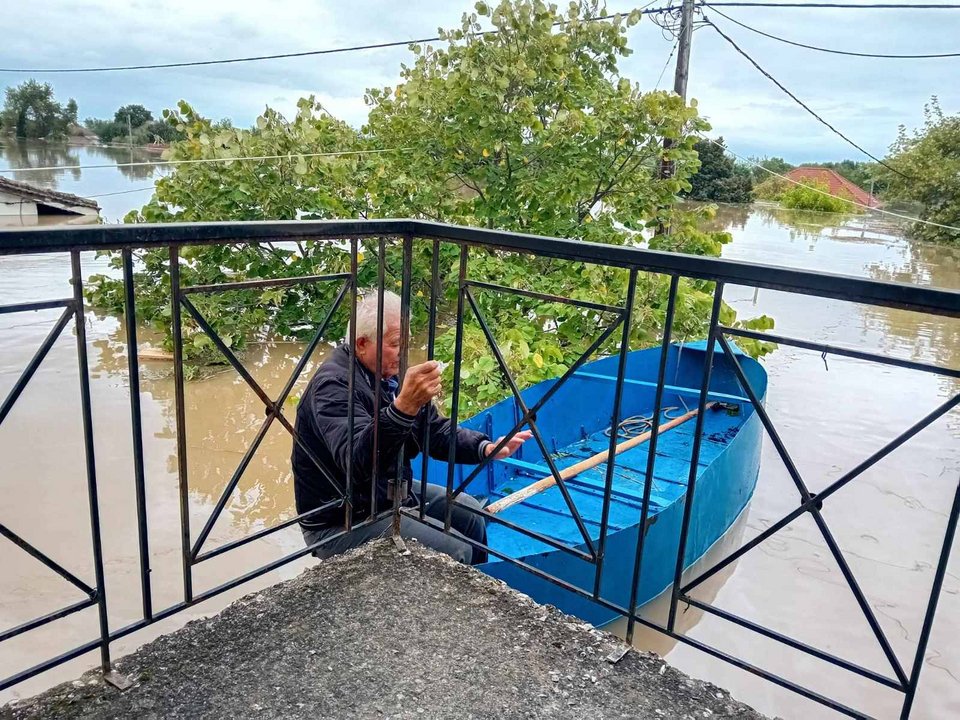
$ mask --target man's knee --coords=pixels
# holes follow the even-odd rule
[[[480,501],[473,496],[466,493],[462,493],[455,498],[455,503],[462,505],[473,510],[480,510],[482,507]]]

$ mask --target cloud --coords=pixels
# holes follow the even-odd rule
[[[347,4],[275,0],[269,3],[250,0],[166,0],[162,3],[133,0],[35,0],[4,7],[4,25],[18,30],[5,33],[0,50],[0,67],[65,67],[172,62],[302,51],[432,36],[439,27],[456,27],[473,2],[460,5],[434,0],[398,4],[359,0]],[[267,103],[289,114],[299,96],[313,93],[334,113],[357,127],[365,121],[364,89],[395,83],[410,52],[402,48],[208,67],[116,73],[34,76],[54,83],[58,98],[76,97],[82,116],[111,116],[118,106],[137,101],[157,111],[185,98],[210,117],[229,117],[241,125],[250,124]],[[911,127],[922,123],[922,105],[935,93],[948,113],[960,111],[960,86],[955,80],[960,60],[872,60],[817,53],[762,38],[706,10],[711,19],[772,74],[828,120],[878,156],[885,152],[901,123]],[[708,26],[694,32],[688,92],[731,148],[743,154],[782,155],[793,161],[862,156],[798,107]],[[821,46],[868,52],[926,52],[955,50],[960,30],[960,12],[726,8],[724,12],[766,32]],[[628,35],[634,54],[622,63],[623,74],[649,88],[654,87],[674,44],[647,18]],[[629,0],[610,1],[610,11],[630,10],[636,3]],[[659,87],[673,88],[673,57]],[[0,80],[11,85],[30,76],[6,73]]]

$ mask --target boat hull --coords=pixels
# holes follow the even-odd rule
[[[632,482],[615,481],[599,591],[600,603],[535,574],[529,568],[589,593],[594,593],[595,564],[492,523],[488,542],[493,549],[526,565],[527,569],[497,556],[477,568],[542,603],[551,604],[596,626],[610,622],[629,606],[641,515],[641,500],[646,474],[646,449],[641,447],[618,456],[617,467],[633,473]],[[716,348],[709,397],[736,406],[738,416],[730,418],[724,411],[708,410],[684,557],[685,569],[698,560],[729,529],[751,499],[759,472],[762,426],[736,380],[731,363]],[[683,517],[695,418],[661,435],[654,475],[658,487],[645,526],[644,549],[635,603],[642,606],[673,583]],[[606,440],[590,433],[591,428],[608,426],[617,358],[607,358],[588,364],[550,399],[537,421],[546,442],[561,446],[556,455],[563,458],[567,449],[600,448]],[[501,515],[505,519],[586,552],[586,542],[576,542],[575,526],[557,487]],[[538,448],[525,447],[523,459],[500,462],[482,472],[468,487],[468,492],[495,500],[531,482],[545,462]],[[705,355],[705,343],[671,347],[667,378],[676,380],[665,393],[665,405],[678,403],[695,408]],[[652,407],[660,349],[630,352],[622,417]],[[598,547],[605,463],[571,490],[576,504]],[[507,432],[520,414],[512,397],[462,423],[495,436]],[[739,354],[741,366],[761,400],[766,393],[766,374],[758,362]],[[546,381],[523,391],[526,404],[535,403],[555,381]],[[431,460],[428,481],[446,484],[447,464]],[[458,484],[472,468],[457,465],[453,483]]]

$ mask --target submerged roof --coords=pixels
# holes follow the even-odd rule
[[[6,178],[0,176],[0,192],[4,192],[17,195],[40,204],[51,205],[63,209],[67,209],[71,206],[99,210],[99,205],[95,200],[68,193],[48,189]]]
[[[826,168],[802,166],[789,171],[785,176],[791,180],[800,182],[805,181],[819,182],[826,184],[831,194],[848,197],[856,202],[869,207],[877,207],[881,204],[878,198],[858,186],[832,169]]]

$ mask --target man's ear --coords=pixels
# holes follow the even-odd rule
[[[356,341],[356,349],[358,352],[363,350],[370,344],[370,340],[365,337],[357,337],[355,343]]]

